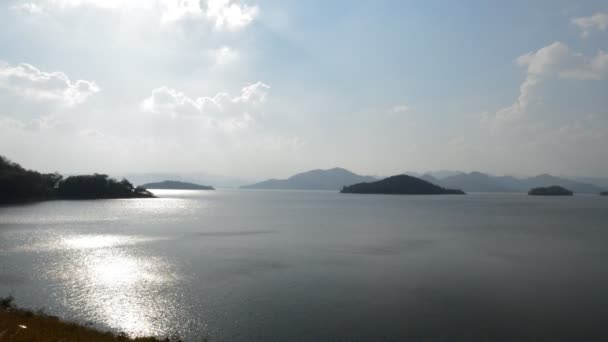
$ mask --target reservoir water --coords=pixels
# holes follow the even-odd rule
[[[333,340],[356,341],[593,341],[608,340],[608,197],[592,196],[556,197],[530,197],[523,194],[471,194],[464,196],[408,196],[354,195],[317,191],[158,191],[159,199],[59,201],[0,207],[0,296],[13,295],[19,306],[43,310],[61,317],[136,336],[145,335],[169,336],[178,333],[184,340],[238,341]]]

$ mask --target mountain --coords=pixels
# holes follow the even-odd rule
[[[560,186],[550,186],[548,187],[540,187],[532,189],[528,192],[529,195],[534,196],[572,196],[573,192]]]
[[[345,186],[341,191],[341,193],[374,194],[410,194],[414,195],[426,194],[430,195],[441,194],[465,194],[460,190],[446,189],[433,184],[422,179],[406,175],[397,175],[378,181],[367,183],[360,183],[349,186]]]
[[[213,187],[191,183],[172,180],[168,180],[160,182],[143,184],[142,187],[149,189],[166,189],[187,190],[215,190]]]
[[[498,177],[491,176],[480,172],[473,172],[469,173],[458,174],[444,178],[440,181],[443,186],[462,189],[467,192],[506,192],[517,191],[517,189],[510,187]]]
[[[430,171],[425,174],[427,174],[435,178],[440,180],[449,177],[461,174],[465,173],[464,172],[451,170],[439,170],[437,171]]]
[[[594,185],[557,177],[547,174],[543,174],[534,177],[528,178],[523,180],[524,184],[529,188],[538,187],[546,187],[555,185],[563,187],[568,189],[576,193],[599,193],[605,189],[603,189]]]
[[[451,176],[463,174],[465,173],[460,171],[446,170],[438,170],[436,171],[428,171],[424,173],[412,171],[408,171],[401,173],[404,174],[423,179],[423,177],[431,177],[437,180],[440,180]]]
[[[426,173],[416,178],[419,178],[436,185],[442,187],[444,187],[443,182],[442,184],[441,180],[429,173]],[[409,175],[412,176],[414,175]]]
[[[234,188],[243,185],[249,184],[253,181],[250,179],[243,179],[238,177],[234,177],[218,175],[202,172],[177,172],[173,173],[165,172],[152,172],[148,173],[131,173],[117,174],[117,178],[124,177],[136,184],[154,183],[160,180],[173,180],[182,182],[186,182],[198,184],[213,184],[215,188]]]
[[[607,189],[608,189],[608,178],[594,177],[576,177],[571,179],[584,183],[595,185],[602,188]]]
[[[244,189],[287,189],[310,190],[339,190],[345,186],[357,183],[366,182],[370,182],[378,179],[370,176],[364,176],[358,175],[348,170],[341,168],[332,168],[334,169],[322,170],[319,169],[296,174],[286,179],[281,180],[277,179],[271,179],[258,183],[240,187]]]
[[[510,176],[494,176],[479,172],[466,173],[458,174],[434,181],[426,175],[421,178],[436,184],[445,187],[462,189],[467,192],[527,192],[530,188],[545,187],[556,185],[569,189],[576,193],[600,193],[603,189],[597,186],[590,184],[553,176],[548,174],[544,174],[532,177],[520,179]]]

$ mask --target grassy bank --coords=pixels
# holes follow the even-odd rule
[[[131,338],[123,334],[115,334],[108,332],[102,332],[92,328],[73,323],[63,321],[56,317],[45,314],[41,312],[34,312],[16,307],[11,296],[6,298],[0,298],[0,341],[27,341],[31,342],[46,341],[100,341],[104,342],[109,341],[133,341],[144,342],[169,341],[169,339],[161,340],[153,337]]]

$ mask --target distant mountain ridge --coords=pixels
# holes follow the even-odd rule
[[[185,182],[170,180],[160,182],[150,183],[143,184],[142,187],[149,189],[163,189],[184,190],[216,190],[210,186],[201,185],[193,183]]]
[[[324,170],[318,169],[296,174],[286,179],[271,179],[261,182],[240,187],[243,189],[282,189],[305,190],[339,190],[346,186],[358,183],[377,181],[377,178],[370,176],[362,176],[345,169],[336,167],[331,169]]]
[[[554,176],[547,174],[543,174],[532,177],[524,178],[518,178],[510,176],[495,176],[479,172],[471,172],[469,173],[458,173],[442,178],[437,178],[428,173],[418,176],[420,178],[442,187],[461,189],[466,192],[527,192],[533,188],[553,186],[560,186],[571,190],[576,193],[590,193],[597,194],[606,190],[596,185]]]

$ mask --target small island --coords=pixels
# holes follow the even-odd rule
[[[393,194],[416,195],[426,195],[457,194],[461,195],[465,194],[463,191],[443,188],[424,180],[414,177],[406,175],[396,175],[379,181],[366,183],[360,183],[343,187],[340,193],[373,194]]]
[[[170,180],[166,180],[161,182],[149,183],[143,184],[142,187],[149,189],[162,189],[183,190],[216,190],[212,186],[208,186],[185,182]]]
[[[544,187],[540,187],[531,189],[528,193],[528,195],[535,196],[573,196],[573,192],[560,186],[554,185],[555,186]]]
[[[131,198],[151,198],[156,197],[144,188],[134,186],[125,178],[119,181],[104,174],[82,175],[70,176],[66,178],[57,173],[42,174],[36,171],[26,169],[0,155],[0,203],[4,204],[61,199],[108,199]]]
[[[608,196],[608,191],[604,191],[599,194],[602,196]]]

